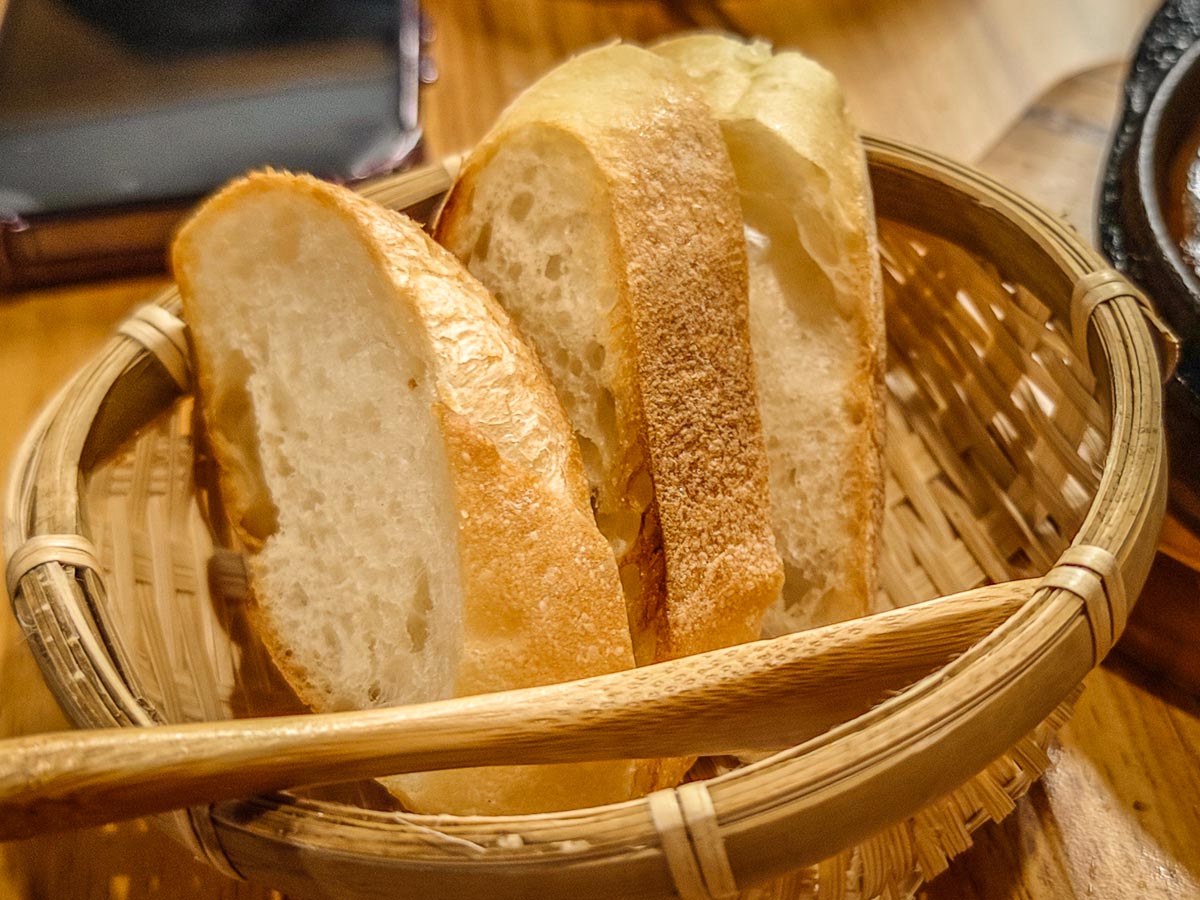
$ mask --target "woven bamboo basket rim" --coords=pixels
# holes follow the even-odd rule
[[[1039,582],[1016,614],[951,663],[850,722],[762,762],[645,798],[598,808],[534,816],[456,818],[385,813],[278,794],[225,802],[186,815],[198,849],[225,872],[259,871],[263,847],[274,847],[274,873],[301,885],[310,867],[359,884],[366,869],[384,886],[402,873],[416,874],[424,897],[451,897],[473,888],[504,898],[540,893],[586,897],[726,896],[740,886],[829,858],[965,783],[1051,716],[1113,644],[1149,569],[1165,505],[1166,485],[1156,324],[1144,299],[1057,218],[966,166],[887,140],[867,138],[877,214],[946,238],[985,258],[1002,257],[1011,273],[1038,287],[1085,357],[1090,357],[1110,413],[1109,443],[1099,487],[1072,545]],[[102,605],[88,602],[105,590],[93,559],[72,539],[83,531],[79,473],[141,423],[147,409],[163,409],[185,387],[186,348],[175,334],[175,352],[152,356],[135,333],[147,320],[114,339],[48,406],[20,452],[5,504],[10,593],[36,653],[40,628],[66,628],[76,634],[94,695],[91,724],[151,725],[158,718],[124,682],[120,643],[107,641]],[[447,173],[436,169],[400,195],[390,181],[372,194],[387,205],[416,202],[446,189]],[[166,314],[179,314],[178,295],[171,289],[155,301]],[[28,598],[56,595],[65,621]],[[56,693],[55,662],[38,656]]]

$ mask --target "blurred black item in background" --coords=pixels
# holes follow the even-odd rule
[[[159,56],[198,50],[260,46],[298,41],[343,38],[376,38],[392,42],[397,32],[396,4],[391,0],[222,0],[218,2],[187,0],[65,0],[65,5],[87,21],[120,39],[131,49],[146,55]]]
[[[1200,129],[1200,50],[1193,49],[1200,39],[1200,0],[1168,0],[1150,20],[1133,59],[1124,92],[1124,106],[1114,137],[1102,186],[1099,207],[1099,230],[1102,252],[1137,284],[1141,285],[1181,339],[1181,357],[1175,374],[1166,386],[1166,413],[1171,468],[1170,511],[1188,530],[1200,535],[1200,282],[1183,258],[1182,250],[1166,228],[1163,212],[1167,205],[1181,200],[1170,196],[1171,167]]]
[[[171,228],[195,199],[243,171],[269,165],[346,182],[393,170],[417,159],[420,134],[416,112],[422,42],[418,0],[10,0],[0,27],[0,289],[162,269]]]

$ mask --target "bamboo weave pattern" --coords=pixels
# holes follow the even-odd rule
[[[1103,303],[1137,295],[1102,271],[1078,280],[1068,322],[1055,317],[1037,285],[1010,276],[1015,258],[986,260],[913,225],[885,219],[879,222],[889,326],[887,491],[878,606],[901,606],[985,584],[1052,573],[1043,585],[1067,588],[1083,600],[1097,657],[1123,626],[1127,602],[1120,566],[1105,547],[1069,547],[1093,508],[1109,448],[1110,412],[1087,362],[1087,321]],[[79,724],[145,724],[287,711],[240,617],[239,596],[213,596],[209,583],[221,565],[205,515],[206,493],[195,483],[190,400],[185,398],[154,420],[120,450],[85,466],[80,529],[95,545],[95,556],[49,561],[57,544],[28,545],[26,559],[13,561],[8,577],[19,582],[18,619],[41,640],[65,706]],[[738,868],[707,786],[699,782],[654,797],[637,812],[584,811],[499,824],[397,814],[365,785],[325,794],[337,803],[297,794],[256,799],[163,819],[168,828],[227,872],[240,868],[256,820],[286,822],[278,838],[290,843],[342,831],[348,854],[386,828],[388,862],[448,871],[480,861],[591,859],[620,852],[628,865],[647,847],[630,847],[629,834],[650,818],[675,892],[688,899],[733,896]],[[984,771],[907,819],[820,863],[740,893],[745,897],[895,898],[907,896],[970,844],[970,834],[986,821],[1004,817],[1049,763],[1045,748],[1069,713],[1073,693],[1055,712]],[[124,335],[149,348],[177,388],[187,384],[182,330],[167,310],[151,306],[123,329]],[[898,154],[919,180],[932,165],[934,179],[964,177],[953,165],[880,145],[891,166]],[[753,767],[767,775],[794,762],[786,754]],[[984,185],[985,210],[1008,201],[1002,190]],[[1037,211],[1020,209],[1025,236],[1039,231]],[[135,362],[121,377],[136,387],[149,374]],[[1040,248],[1065,246],[1063,237],[1037,234]],[[695,775],[721,772],[721,760],[703,760]],[[240,834],[228,857],[220,841]],[[310,843],[307,859],[316,865],[321,850]],[[107,653],[112,669],[92,665]],[[146,396],[163,397],[161,387],[145,388]]]

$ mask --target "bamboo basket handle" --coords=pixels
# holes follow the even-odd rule
[[[996,628],[1033,595],[1035,579],[994,585],[854,621],[582,681],[390,709],[141,728],[112,728],[32,736],[0,742],[0,841],[296,786],[423,770],[507,763],[544,763],[775,749],[799,743],[868,709],[885,696],[936,669]]]

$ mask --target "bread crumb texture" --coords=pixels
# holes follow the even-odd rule
[[[511,106],[467,161],[439,219],[435,234],[497,295],[544,361],[580,440],[598,522],[619,560],[639,664],[698,652],[757,637],[763,611],[777,596],[781,574],[770,525],[766,459],[755,396],[747,311],[747,266],[735,180],[717,124],[703,101],[674,64],[637,47],[614,45],[587,52],[549,73]]]
[[[191,331],[203,411],[220,472],[223,502],[248,549],[255,624],[275,663],[302,699],[317,712],[409,703],[579,678],[630,667],[633,658],[615,560],[591,518],[582,462],[564,414],[536,360],[484,289],[415,225],[346,191],[307,177],[262,172],[234,184],[204,206],[178,237],[173,256]],[[415,811],[469,814],[536,812],[625,799],[634,791],[632,762],[553,767],[507,767],[400,777],[386,782]]]

